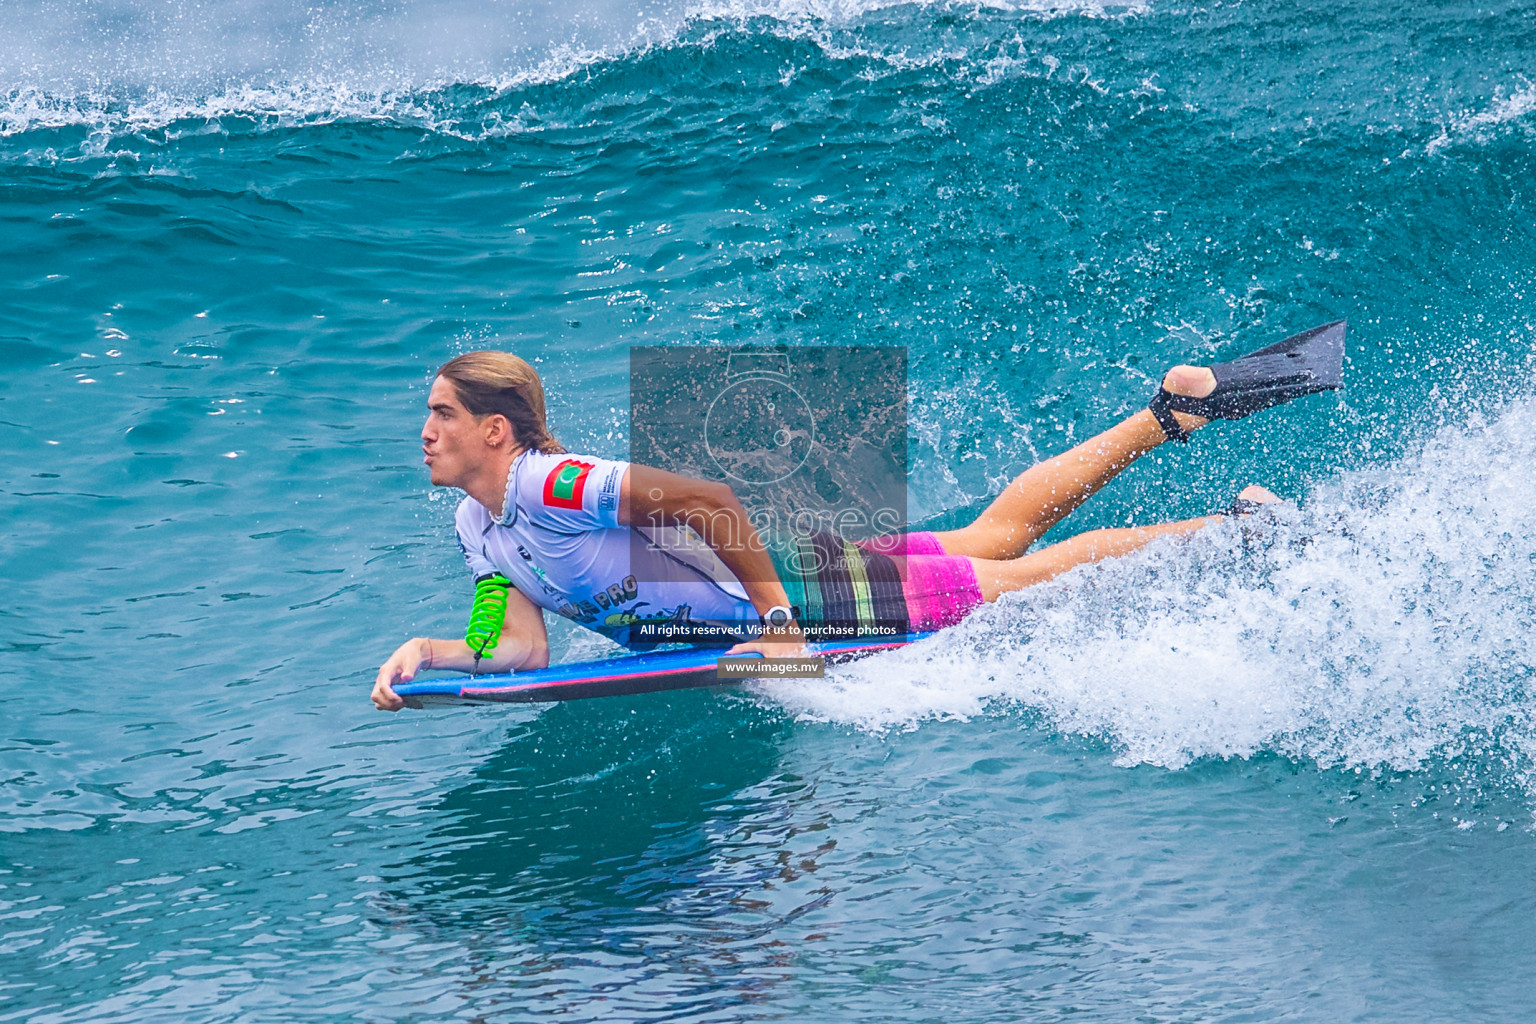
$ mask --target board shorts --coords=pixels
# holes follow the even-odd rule
[[[933,532],[915,532],[856,542],[845,541],[828,532],[800,535],[784,546],[770,547],[770,554],[802,625],[814,640],[933,631],[959,622],[983,601],[973,565],[969,557],[946,554]]]

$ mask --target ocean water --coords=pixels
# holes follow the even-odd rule
[[[870,0],[529,4],[7,0],[0,10],[0,477],[5,491],[0,646],[0,1021],[1055,1021],[1527,1021],[1536,984],[1536,386],[1536,8],[1529,3],[892,3]],[[1019,470],[1139,408],[1168,364],[1227,357],[1339,316],[1351,321],[1346,390],[1209,430],[1141,461],[1057,531],[1202,514],[1257,481],[1297,501],[1269,521],[1224,525],[1005,599],[925,643],[813,680],[554,706],[379,714],[366,699],[375,667],[404,636],[461,630],[469,593],[451,531],[452,495],[430,491],[416,440],[432,368],[471,347],[508,347],[545,376],[555,433],[574,451],[626,454],[628,348],[662,344],[886,344],[908,349],[911,514],[927,527],[964,523]],[[607,644],[557,628],[557,657],[592,656]]]

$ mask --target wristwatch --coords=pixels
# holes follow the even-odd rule
[[[779,629],[786,627],[794,620],[794,613],[792,608],[782,605],[778,605],[770,608],[761,618],[764,625],[770,628]]]

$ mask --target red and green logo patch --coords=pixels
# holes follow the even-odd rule
[[[583,506],[583,494],[588,475],[595,465],[576,459],[566,459],[559,463],[549,474],[544,483],[542,498],[545,506],[580,510]]]

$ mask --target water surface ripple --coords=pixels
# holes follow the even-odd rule
[[[1528,2],[1465,5],[774,2],[524,5],[71,3],[17,0],[0,26],[0,485],[6,494],[0,638],[0,1019],[35,1022],[371,1020],[1288,1021],[1527,1020],[1533,959],[1536,532],[1531,356],[1536,335],[1536,13]],[[1167,364],[1229,356],[1320,321],[1350,318],[1349,390],[1212,430],[1134,466],[1070,522],[1074,529],[1204,513],[1258,481],[1302,502],[1267,524],[1228,525],[1003,601],[937,639],[820,680],[556,706],[380,715],[365,700],[374,667],[403,636],[460,629],[469,593],[451,533],[452,496],[430,493],[415,444],[431,369],[475,346],[514,348],[545,374],[555,433],[573,450],[625,455],[629,346],[677,343],[889,344],[909,351],[910,510],[931,527],[963,522],[1020,470],[1139,407]],[[556,627],[558,657],[596,655],[605,643]]]

